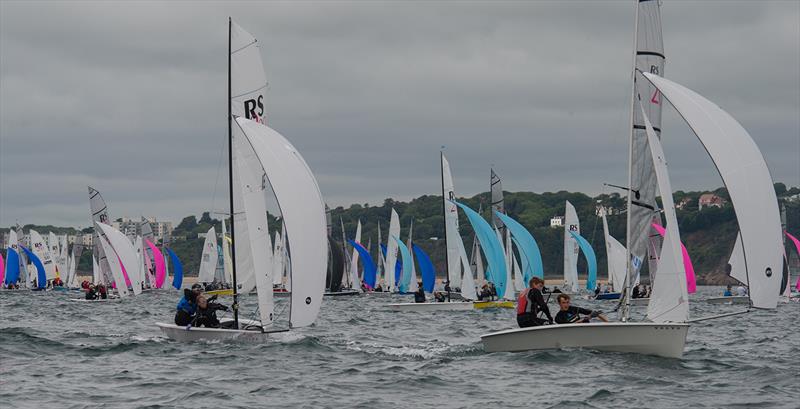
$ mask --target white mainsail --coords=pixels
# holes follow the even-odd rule
[[[133,245],[123,233],[106,224],[102,223],[96,222],[96,226],[100,228],[107,241],[111,246],[112,252],[108,252],[104,245],[104,250],[109,260],[114,259],[113,254],[116,254],[120,267],[125,269],[133,291],[135,295],[139,295],[142,291],[140,278],[138,272],[139,268],[137,254]],[[118,288],[127,286],[123,276],[122,281],[115,279]]]
[[[578,217],[575,208],[569,201],[566,201],[564,224],[564,280],[567,291],[574,293],[578,292],[579,285],[578,280],[577,264],[580,250],[578,242],[571,236],[570,231],[580,235],[580,226]]]
[[[652,284],[652,291],[647,310],[647,318],[654,322],[687,322],[689,317],[689,303],[685,271],[683,260],[679,231],[666,160],[662,146],[642,107],[642,113],[659,188],[664,213],[667,224],[660,255],[657,273]]]
[[[261,183],[271,185],[279,206],[286,229],[287,247],[290,251],[291,293],[290,325],[295,328],[312,324],[318,315],[324,291],[327,260],[327,245],[325,205],[315,177],[302,156],[286,138],[268,127],[243,118],[237,118],[236,121],[256,155],[263,171]]]
[[[129,296],[130,294],[125,281],[120,262],[107,238],[104,234],[100,234],[101,231],[100,222],[95,222],[95,230],[98,234],[97,238],[103,252],[108,255],[107,260],[113,279],[116,284],[116,288],[118,295],[122,298]]]
[[[631,105],[632,117],[631,191],[633,195],[631,202],[630,231],[630,251],[634,260],[633,267],[640,266],[645,259],[649,260],[651,276],[655,269],[659,254],[651,254],[661,247],[657,235],[653,235],[652,223],[661,224],[656,197],[657,182],[641,110]],[[634,87],[634,99],[641,100],[646,114],[652,125],[659,140],[661,136],[662,101],[658,90],[636,72],[650,72],[663,76],[665,61],[659,1],[640,1],[638,5],[635,59]],[[631,275],[637,277],[639,270],[635,269]]]
[[[267,177],[260,161],[244,131],[237,117],[238,126],[234,126],[233,133],[233,139],[236,159],[233,163],[237,166],[234,173],[238,176],[240,187],[243,214],[246,215],[248,240],[240,242],[241,232],[236,237],[235,250],[247,247],[253,270],[253,278],[257,294],[260,320],[263,326],[272,325],[274,307],[271,264],[272,248],[269,237],[266,205]],[[234,227],[238,229],[240,224],[236,223]],[[242,257],[236,257],[238,262]]]
[[[275,234],[275,238],[273,244],[273,266],[272,270],[273,274],[273,286],[279,286],[284,284],[284,277],[286,257],[285,245],[286,237],[286,232],[285,225],[282,224],[282,227],[280,233],[276,231]]]
[[[96,284],[101,283],[100,279],[101,275],[100,269],[96,259],[94,255],[92,257],[92,280],[94,284]]]
[[[395,265],[397,261],[398,246],[395,240],[387,239],[387,249],[384,267],[385,281],[387,288],[384,290],[393,292],[396,290],[395,275]],[[399,237],[400,233],[400,227],[399,216],[392,207],[389,230],[389,238],[394,237]]]
[[[408,290],[410,292],[416,292],[419,288],[417,280],[417,276],[414,253],[413,250],[413,219],[412,219],[409,231],[409,234],[407,242],[407,247],[409,250],[410,255],[411,271],[411,278]]]
[[[207,283],[214,281],[214,277],[218,260],[217,244],[216,237],[216,231],[214,225],[206,232],[198,275],[198,282]]]
[[[361,293],[361,280],[359,279],[358,266],[359,253],[353,248],[351,257],[350,270],[349,272],[350,276],[351,288]],[[355,238],[354,237],[354,241],[360,244],[361,240],[362,226],[360,220],[358,220]]]
[[[47,279],[47,280],[51,280],[56,277],[55,268],[49,247],[41,235],[36,230],[30,230],[29,233],[31,250],[41,261],[44,267]],[[32,278],[36,278],[36,275],[30,275],[29,281],[32,282]]]
[[[222,224],[222,240],[223,258],[224,280],[227,283],[232,283],[232,266],[230,250],[230,238],[227,233],[225,221],[223,217]]]
[[[88,187],[90,210],[92,224],[99,222],[107,224],[110,223],[110,219],[107,206],[99,191],[89,186]],[[111,273],[109,265],[103,252],[103,248],[99,242],[98,237],[98,231],[93,232],[93,255],[97,262],[98,268],[98,273],[95,278],[95,284],[105,284],[107,279]]]
[[[137,259],[136,263],[138,271],[139,280],[142,286],[143,287],[147,281],[147,273],[146,275],[147,268],[144,262],[146,255],[143,246],[144,246],[142,236],[137,235],[135,239],[133,244]]]
[[[266,123],[265,94],[267,86],[267,82],[259,47],[257,39],[234,22],[231,22],[230,42],[231,76],[230,80],[231,114],[235,117],[243,117],[261,123]]]
[[[61,259],[61,255],[60,242],[58,237],[54,232],[49,232],[47,242],[52,261],[54,273],[54,277],[56,276],[60,277],[64,281],[66,277],[65,272],[66,268]]]
[[[494,170],[490,168],[490,185],[491,203],[492,225],[499,229],[504,230],[504,225],[495,212],[499,212],[505,214],[504,200],[502,184],[500,177],[496,174]]]
[[[447,278],[450,282],[451,288],[462,288],[462,275],[472,274],[459,230],[459,224],[457,206],[454,202],[456,198],[454,190],[454,185],[451,171],[449,163],[445,156],[441,152],[441,165],[444,219],[445,227],[446,252],[447,260]],[[471,279],[473,288],[475,283]]]

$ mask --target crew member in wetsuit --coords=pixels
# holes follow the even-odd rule
[[[217,328],[221,327],[220,322],[216,316],[216,311],[219,310],[227,311],[228,307],[214,302],[217,298],[216,294],[207,300],[202,294],[197,297],[197,312],[193,321],[193,325],[198,327],[202,326],[210,328]]]
[[[590,322],[592,318],[597,318],[604,322],[608,322],[608,319],[603,315],[601,311],[595,311],[575,306],[570,306],[570,296],[566,294],[560,294],[557,298],[560,310],[556,315],[555,322],[559,324],[579,323],[586,323]],[[582,313],[586,317],[581,317]]]
[[[176,307],[175,324],[179,326],[186,326],[192,323],[197,312],[197,299],[202,291],[202,287],[198,284],[194,284],[191,289],[184,289],[184,296],[181,298]]]
[[[451,294],[450,294],[452,290],[450,285],[450,281],[449,280],[445,280],[444,290],[446,294],[447,300],[449,303],[451,300]]]
[[[99,295],[100,299],[108,299],[108,295],[107,288],[104,284],[99,284],[97,287],[97,291]]]
[[[523,328],[542,325],[546,322],[552,325],[553,319],[541,291],[544,286],[544,281],[537,277],[532,277],[529,283],[529,288],[522,291],[518,299],[517,310],[517,321],[519,326]],[[540,311],[544,312],[547,317],[547,320],[538,317]]]
[[[415,303],[425,303],[426,299],[422,282],[418,282],[418,289],[414,294]]]
[[[86,290],[85,299],[88,300],[94,300],[98,298],[98,295],[93,285],[89,285],[88,289]]]

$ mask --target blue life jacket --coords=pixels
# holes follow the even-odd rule
[[[177,310],[180,311],[182,310],[191,315],[193,315],[196,313],[197,305],[193,303],[190,302],[186,297],[182,297],[178,303],[177,306]]]

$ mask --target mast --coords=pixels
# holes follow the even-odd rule
[[[632,203],[633,158],[634,116],[636,85],[636,62],[638,46],[638,35],[639,9],[638,0],[635,0],[636,9],[635,16],[634,36],[632,58],[631,83],[630,115],[628,169],[627,209],[626,216],[626,270],[627,290],[624,295],[625,301],[625,306],[623,310],[622,321],[628,321],[630,308],[630,300],[633,284],[632,275],[631,248],[631,225]]]
[[[233,301],[232,307],[234,316],[234,324],[235,328],[239,329],[238,306],[237,277],[236,270],[235,242],[234,215],[233,167],[232,128],[231,77],[231,45],[232,21],[229,16],[229,28],[228,32],[229,36],[228,47],[228,140],[229,178],[229,195],[230,217],[231,256],[232,262],[232,279]]]
[[[440,150],[440,167],[441,183],[443,199],[442,204],[442,208],[443,222],[445,230],[444,232],[445,246],[445,255],[446,277],[449,286],[450,283],[449,266],[447,234],[447,222],[446,201],[449,199],[446,197],[444,184],[443,163],[443,150]]]

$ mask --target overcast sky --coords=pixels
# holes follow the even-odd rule
[[[228,15],[259,39],[268,80],[267,111],[271,126],[295,143],[315,173],[327,202],[333,206],[367,202],[378,205],[387,197],[402,199],[440,192],[438,150],[445,145],[459,196],[487,191],[492,163],[508,191],[580,191],[592,194],[603,192],[602,182],[625,184],[627,177],[627,148],[634,7],[633,1],[486,2],[243,2],[48,2],[4,0],[0,2],[0,226],[24,223],[88,226],[87,184],[101,190],[113,217],[146,215],[171,220],[225,206],[227,183],[224,149],[227,135],[227,19]],[[699,92],[731,113],[749,131],[764,154],[775,180],[800,186],[800,1],[717,1],[697,2],[664,0],[662,10],[667,77]],[[704,149],[670,106],[664,112],[663,138],[674,189],[698,190],[719,187],[722,183]]]

